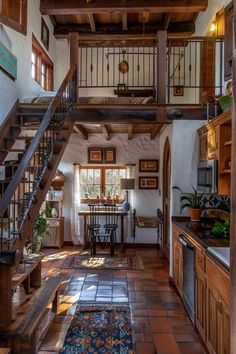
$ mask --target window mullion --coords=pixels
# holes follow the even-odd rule
[[[105,167],[101,167],[101,192],[105,197]]]

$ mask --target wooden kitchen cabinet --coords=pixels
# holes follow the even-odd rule
[[[211,159],[217,159],[218,157],[218,140],[219,130],[219,126],[218,124],[214,124],[214,122],[212,122],[212,123],[209,127],[207,137],[207,156],[208,160]]]
[[[208,131],[206,127],[205,126],[198,130],[199,138],[199,160],[202,161],[206,161],[207,159],[207,155],[208,137]]]
[[[206,330],[206,343],[210,354],[230,354],[230,324],[229,309],[230,287],[230,282],[229,275],[211,259],[207,256],[206,269],[207,282],[206,301],[206,321],[207,325]]]
[[[207,320],[206,343],[210,354],[230,354],[230,328],[229,307],[222,298],[219,294],[218,290],[208,281],[207,284],[207,301],[206,316]]]
[[[174,263],[173,274],[174,282],[180,294],[181,295],[182,295],[183,287],[183,257],[182,246],[179,241],[175,241],[177,242],[174,242],[174,255],[173,260],[174,258]]]
[[[195,300],[196,298],[195,307],[196,325],[200,334],[204,341],[205,341],[206,337],[206,287],[205,264],[205,255],[200,249],[196,249],[195,265],[196,269],[195,286]]]
[[[179,241],[179,236],[180,232],[177,227],[173,226],[173,279],[176,286],[180,295],[182,296],[183,288],[183,256],[182,245]]]
[[[204,273],[200,271],[196,271],[196,276],[195,290],[196,298],[195,311],[196,321],[196,325],[200,334],[204,341],[206,337],[206,279]]]
[[[231,110],[228,110],[216,118],[199,129],[198,128],[199,142],[199,160],[202,161],[213,159],[218,159],[218,194],[226,195],[230,194],[231,165],[231,136],[232,132],[231,119]]]

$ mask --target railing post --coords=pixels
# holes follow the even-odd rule
[[[159,31],[158,32],[158,43],[157,64],[157,103],[160,104],[166,104],[166,95],[167,75],[167,63],[166,58],[167,38],[167,32],[163,30]]]
[[[75,103],[77,102],[78,92],[78,82],[77,78],[78,68],[78,33],[76,32],[71,32],[73,33],[69,33],[70,53],[70,67],[76,67],[76,69],[72,77],[71,81],[70,92],[70,96],[72,99],[73,103]]]

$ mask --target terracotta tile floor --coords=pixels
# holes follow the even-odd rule
[[[154,249],[128,249],[121,255],[137,255],[143,258],[144,270],[139,271],[129,270],[98,270],[58,269],[58,265],[61,259],[72,252],[78,252],[78,247],[67,247],[60,251],[50,250],[45,250],[46,255],[43,264],[43,276],[52,276],[59,273],[64,275],[64,281],[61,287],[61,301],[58,314],[55,318],[40,348],[39,354],[58,353],[63,344],[65,336],[78,301],[116,302],[129,303],[131,312],[132,331],[136,354],[201,354],[205,353],[197,334],[186,313],[179,297],[168,281],[168,262],[161,258],[159,251]]]

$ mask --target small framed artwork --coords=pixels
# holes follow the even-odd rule
[[[184,87],[182,86],[174,86],[174,96],[183,96],[184,94]]]
[[[92,147],[88,148],[88,163],[103,163],[103,148],[97,147]]]
[[[116,163],[116,148],[110,147],[112,148],[107,147],[109,148],[104,148],[104,163]]]
[[[158,160],[139,160],[139,172],[158,172],[158,166],[159,168]]]
[[[139,189],[158,189],[158,177],[154,176],[152,177],[140,176],[139,179]]]
[[[49,30],[44,19],[42,17],[41,22],[41,40],[47,50],[49,49]]]

